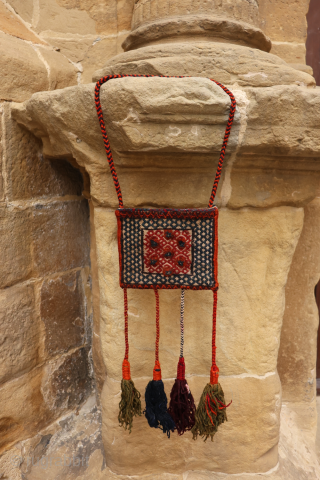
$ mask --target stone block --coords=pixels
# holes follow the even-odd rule
[[[218,2],[214,0],[139,0],[135,5],[132,23],[134,29],[143,24],[164,18],[200,14],[213,14],[220,16],[231,18],[251,24],[258,25],[259,13],[259,8],[256,2],[249,2],[245,0],[237,0],[233,2],[226,0],[221,0]]]
[[[39,203],[33,211],[33,239],[34,275],[46,275],[51,273],[65,271],[73,268],[87,265],[89,261],[89,218],[87,200],[82,201],[58,202],[51,205],[43,205]]]
[[[39,50],[42,56],[49,67],[49,90],[61,89],[75,85],[77,85],[77,71],[74,65],[71,64],[65,56],[60,53],[53,51],[54,50],[38,47]]]
[[[66,57],[73,62],[82,62],[90,46],[94,45],[94,42],[99,41],[100,37],[97,35],[86,35],[74,34],[66,33],[62,35],[58,33],[50,31],[44,31],[41,35],[47,42],[56,48]]]
[[[292,262],[286,287],[286,304],[281,335],[278,363],[278,369],[283,387],[284,401],[310,403],[316,395],[316,372],[315,368],[317,355],[317,334],[319,322],[319,317],[314,295],[314,289],[320,278],[320,254],[320,229],[319,225],[320,215],[320,202],[318,198],[305,207],[305,216],[303,228]]]
[[[37,364],[39,353],[39,327],[38,316],[36,310],[34,292],[34,286],[31,284],[22,284],[0,291],[0,323],[1,337],[0,360],[0,384],[12,379],[19,374],[26,373]]]
[[[78,34],[84,35],[97,33],[109,35],[117,33],[117,5],[116,0],[112,0],[107,2],[98,2],[95,0],[87,0],[84,2],[80,2],[73,0],[40,0],[40,13],[39,20],[35,28],[37,32],[41,32],[50,30],[56,32]]]
[[[25,0],[22,2],[19,0],[7,0],[7,3],[14,8],[15,11],[22,19],[31,24],[32,23],[33,13],[33,0]]]
[[[32,269],[31,248],[31,222],[30,213],[26,210],[19,211],[14,209],[8,209],[4,207],[0,209],[0,246],[1,258],[0,281],[0,288],[8,287],[19,281],[24,280],[31,276]]]
[[[248,473],[265,472],[275,467],[278,461],[277,449],[281,400],[281,386],[277,373],[263,378],[253,378],[221,377],[220,381],[229,402],[232,397],[233,402],[228,409],[228,422],[220,426],[212,443],[209,439],[205,444],[201,438],[194,441],[190,432],[179,438],[178,433],[171,434],[170,440],[159,430],[150,428],[144,416],[135,417],[131,435],[119,426],[117,421],[120,396],[120,384],[108,377],[102,393],[103,439],[107,457],[107,465],[115,474],[134,475],[150,475],[154,472],[170,474],[181,474],[189,470],[208,470],[212,473],[221,472],[233,474],[244,472]],[[197,404],[207,379],[202,377],[191,377],[188,382]],[[136,387],[143,394],[149,378],[135,380]],[[167,397],[172,387],[173,379],[164,381]],[[125,450],[125,463],[123,455]]]
[[[132,17],[134,9],[135,0],[117,0],[117,26],[118,32],[126,31],[130,31],[131,29]]]
[[[299,87],[289,86],[278,86],[262,89],[248,89],[247,93],[250,103],[246,113],[247,117],[247,128],[240,149],[240,153],[268,156],[296,157],[309,169],[317,169],[317,157],[320,144],[319,139],[320,135],[314,119],[318,116],[320,99],[317,89],[307,89],[302,83]]]
[[[100,396],[106,375],[106,370],[101,351],[100,328],[100,297],[99,284],[97,260],[96,235],[94,224],[94,210],[93,203],[89,202],[90,212],[90,255],[91,269],[92,283],[91,287],[92,297],[92,312],[93,316],[92,337],[92,357],[94,368],[94,374],[96,387],[99,395]]]
[[[6,383],[0,389],[0,402],[1,406],[0,421],[0,453],[19,441],[32,437],[54,419],[55,413],[50,411],[45,404],[41,390],[42,369],[38,368],[28,373]]]
[[[222,375],[238,375],[242,374],[265,375],[276,370],[279,345],[279,339],[284,309],[284,291],[291,261],[302,227],[304,210],[287,207],[280,207],[267,210],[246,209],[235,211],[221,209],[219,217],[219,283],[217,333],[217,361]],[[119,285],[119,269],[116,220],[114,213],[102,208],[95,208],[95,217],[100,293],[100,311],[101,317],[100,334],[103,354],[108,376],[119,381],[121,377],[121,368],[124,352],[124,338],[123,293]],[[199,375],[208,376],[211,364],[211,337],[213,300],[211,291],[186,291],[185,310],[185,355],[187,375]],[[130,358],[133,377],[151,376],[154,363],[155,319],[155,299],[153,290],[138,291],[129,289],[129,330]],[[175,378],[178,360],[180,331],[179,323],[180,296],[179,291],[160,291],[160,359],[164,378]]]
[[[30,30],[26,26],[19,18],[18,16],[13,13],[1,2],[0,5],[0,31],[18,38],[29,41],[35,43],[42,44],[45,43]]]
[[[113,57],[117,55],[119,46],[117,36],[113,36],[111,37],[102,39],[93,43],[88,49],[81,63],[83,67],[84,71],[81,77],[81,83],[91,83],[93,74],[97,69],[101,68],[108,59]]]
[[[0,69],[2,73],[2,77],[0,87],[0,99],[19,102],[26,100],[34,93],[38,91],[48,90],[48,76],[46,68],[31,45],[19,39],[12,36],[0,33]]]
[[[295,64],[305,64],[306,60],[306,47],[305,43],[299,43],[277,42],[272,41],[272,46],[271,53],[278,56],[288,63]]]
[[[308,11],[310,0],[297,0],[293,2],[290,0],[263,0],[259,2],[259,10],[261,22],[261,27],[266,34],[270,37],[272,41],[305,43],[307,32],[307,23],[306,16]]]
[[[5,195],[4,191],[3,174],[3,167],[4,169],[3,162],[3,130],[1,127],[0,132],[0,201],[1,203],[4,199],[4,195]],[[2,123],[3,108],[3,104],[0,103],[0,120]]]
[[[81,195],[83,186],[83,181],[80,172],[63,159],[51,161],[43,157],[41,141],[24,128],[19,125],[11,118],[10,105],[4,105],[5,146],[7,173],[7,197],[9,201],[24,200],[40,197],[72,195]]]
[[[81,273],[78,271],[69,273],[60,277],[46,280],[42,283],[40,294],[40,311],[41,319],[44,325],[45,347],[45,356],[54,356],[61,352],[65,352],[84,343],[85,327],[85,307],[83,286],[81,280]]]
[[[46,406],[54,413],[55,419],[68,410],[78,407],[92,393],[92,381],[90,367],[90,363],[88,358],[89,348],[82,348],[66,356],[57,358],[55,362],[47,364],[44,370],[41,388]]]
[[[0,454],[14,444],[20,441],[31,438],[44,428],[69,410],[80,406],[92,392],[92,382],[87,349],[80,349],[42,367],[35,368],[30,372],[6,383],[0,389],[0,402],[1,406],[0,419]]]
[[[268,87],[273,85],[294,84],[301,82],[307,85],[316,85],[312,77],[297,71],[287,65],[278,57],[254,48],[249,49],[243,46],[211,41],[200,42],[195,40],[191,43],[181,43],[153,45],[120,54],[106,62],[105,66],[94,74],[93,78],[95,82],[105,75],[114,74],[142,74],[175,76],[176,75],[189,75],[198,77],[200,72],[203,77],[217,79],[225,85],[231,86],[235,83],[242,86]]]
[[[224,200],[229,208],[240,208],[244,206],[258,207],[263,208],[280,206],[284,204],[298,207],[307,205],[317,194],[319,187],[319,179],[318,175],[319,169],[317,158],[304,158],[297,161],[297,158],[288,156],[284,162],[282,157],[278,156],[248,155],[238,155],[230,169],[230,185],[225,184],[222,188],[222,194],[226,193]]]

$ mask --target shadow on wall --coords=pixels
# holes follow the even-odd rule
[[[320,4],[319,0],[311,0],[307,16],[308,28],[306,47],[307,52],[306,55],[306,63],[313,68],[314,76],[316,80],[317,85],[320,86]]]

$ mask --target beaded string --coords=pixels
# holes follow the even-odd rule
[[[184,380],[185,378],[185,363],[183,354],[184,344],[184,310],[185,302],[184,304],[185,296],[185,292],[182,288],[181,291],[181,297],[180,318],[180,336],[181,334],[180,343],[180,357],[178,362],[177,375],[177,379],[180,380]]]
[[[146,78],[152,77],[173,78],[191,78],[184,76],[175,76],[153,75],[109,75],[102,78],[96,83],[95,90],[95,103],[98,117],[103,138],[106,153],[111,173],[118,198],[119,208],[123,208],[122,194],[117,174],[114,163],[110,145],[107,134],[100,100],[100,89],[103,84],[112,79],[129,77]],[[218,186],[221,175],[222,167],[233,122],[236,109],[236,101],[233,94],[223,85],[213,79],[209,79],[212,81],[228,94],[231,100],[231,103],[228,122],[226,129],[217,169],[208,207],[212,208]]]

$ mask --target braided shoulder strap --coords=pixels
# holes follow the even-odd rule
[[[110,75],[102,78],[96,83],[95,92],[95,103],[106,152],[111,173],[117,194],[119,204],[119,208],[123,208],[123,203],[121,190],[117,174],[114,163],[110,145],[106,131],[100,99],[100,90],[102,85],[108,81],[113,79],[129,77],[140,77],[147,78],[152,77],[175,78],[189,78],[191,77],[179,76],[149,75]],[[231,102],[229,117],[220,154],[218,165],[212,190],[208,206],[210,209],[213,205],[220,178],[225,155],[228,142],[233,122],[236,109],[236,101],[234,96],[230,90],[220,83],[212,79],[209,79],[220,87],[223,91],[229,95]]]

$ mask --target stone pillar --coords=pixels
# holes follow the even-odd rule
[[[267,472],[277,465],[281,392],[277,363],[288,273],[304,221],[304,207],[316,196],[319,179],[316,157],[319,153],[319,92],[312,89],[315,80],[306,73],[294,70],[277,57],[269,54],[271,43],[257,27],[258,7],[257,2],[199,2],[153,1],[143,0],[136,3],[132,31],[124,43],[127,52],[112,59],[94,78],[113,73],[176,75],[213,78],[227,85],[236,96],[238,106],[217,201],[220,211],[219,236],[219,295],[217,345],[217,359],[227,400],[233,399],[228,423],[221,426],[213,442],[193,441],[190,435],[168,439],[159,431],[150,429],[144,417],[135,419],[131,435],[119,428],[117,420],[124,342],[123,294],[118,283],[118,259],[115,211],[117,199],[108,167],[94,105],[94,84],[80,86],[57,92],[36,94],[22,106],[14,107],[15,118],[43,140],[44,154],[52,158],[63,154],[74,158],[90,174],[96,243],[96,253],[100,292],[100,336],[107,377],[102,391],[103,433],[107,465],[113,473],[133,476],[179,474],[194,471],[237,473]],[[193,207],[207,206],[228,115],[229,97],[208,79],[125,78],[111,81],[101,89],[102,107],[126,206],[149,207]],[[212,293],[204,291],[186,293],[185,348],[188,381],[197,403],[210,370]],[[152,375],[155,333],[155,304],[153,291],[129,291],[129,325],[130,359],[134,381],[142,393]],[[161,319],[160,356],[165,387],[168,396],[174,380],[179,352],[179,291],[160,291]]]

